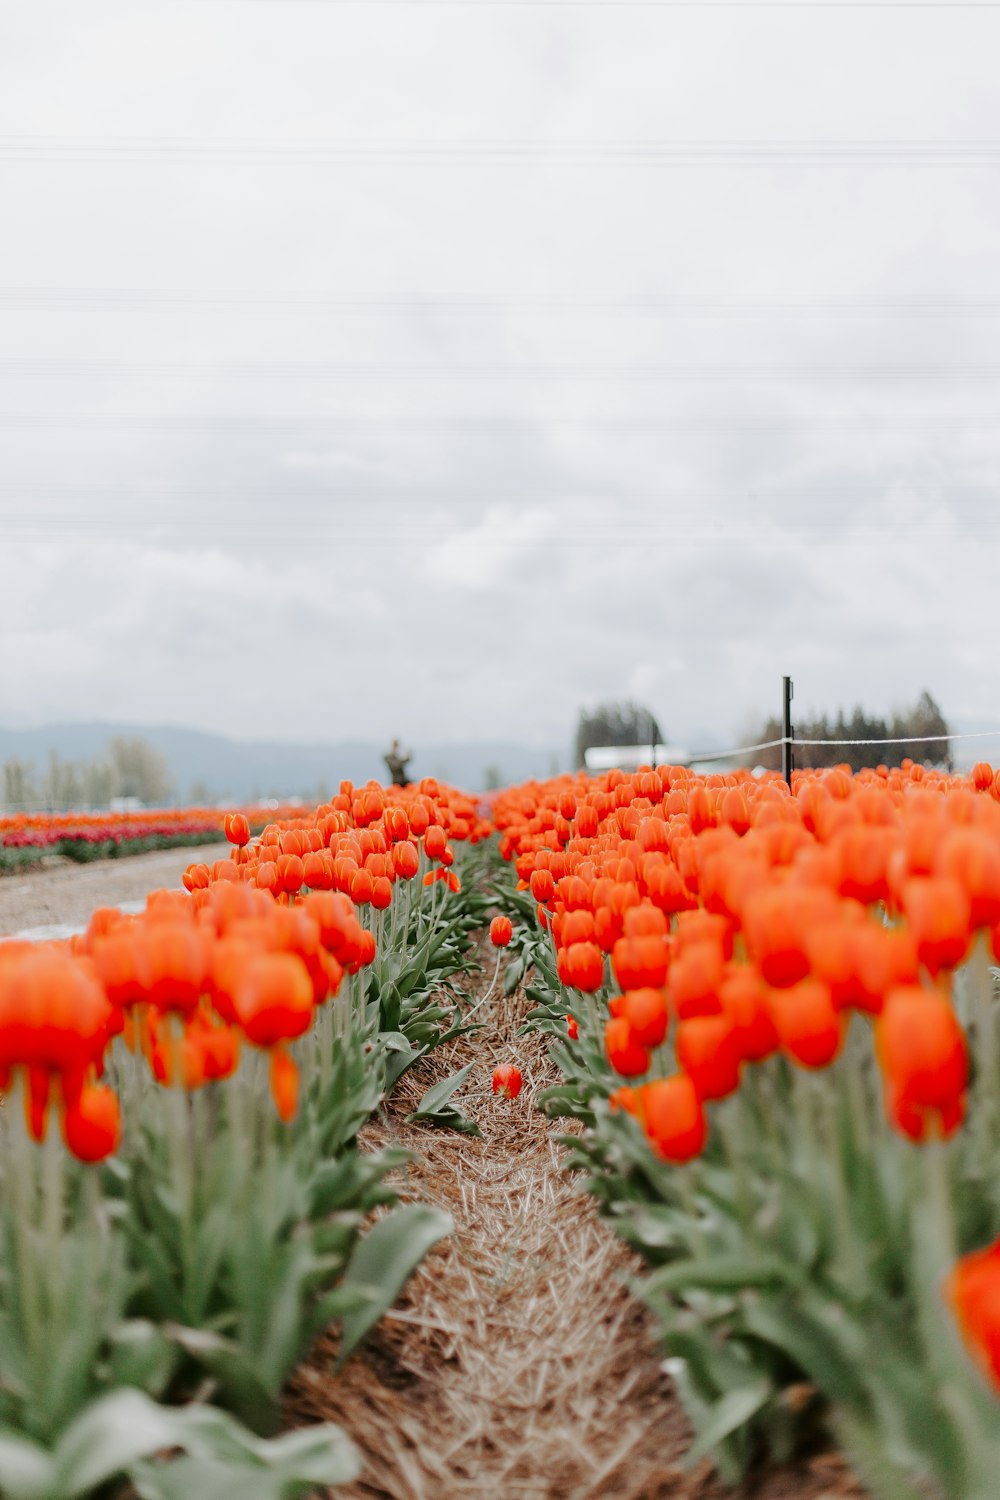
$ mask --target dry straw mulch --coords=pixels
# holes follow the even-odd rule
[[[522,996],[498,996],[478,1014],[485,1028],[442,1049],[401,1080],[386,1117],[365,1128],[367,1145],[403,1145],[418,1155],[401,1185],[401,1196],[439,1205],[454,1216],[455,1232],[435,1248],[409,1282],[404,1297],[340,1374],[332,1374],[336,1335],[323,1337],[290,1383],[285,1413],[289,1425],[332,1419],[348,1430],[364,1456],[363,1475],[343,1495],[355,1500],[599,1500],[743,1500],[864,1500],[865,1494],[836,1454],[822,1454],[803,1467],[769,1473],[758,1484],[735,1491],[719,1484],[707,1462],[692,1474],[681,1467],[691,1432],[662,1365],[647,1314],[624,1283],[640,1264],[598,1215],[592,1202],[562,1164],[565,1121],[550,1122],[534,1107],[538,1091],[556,1081],[543,1038],[516,1036],[527,1006]],[[483,1133],[477,1138],[404,1123],[426,1088],[474,1058],[477,1062],[460,1099]],[[513,1060],[523,1072],[526,1086],[515,1101],[495,1100],[489,1087],[494,1066]]]

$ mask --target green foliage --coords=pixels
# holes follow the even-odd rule
[[[51,1447],[42,1446],[9,1429],[0,1428],[0,1491],[9,1500],[81,1500],[116,1478],[128,1475],[143,1500],[214,1500],[226,1495],[244,1500],[282,1500],[316,1486],[348,1483],[358,1475],[360,1465],[352,1443],[340,1429],[330,1424],[294,1432],[269,1442],[255,1438],[226,1414],[198,1404],[179,1409],[160,1406],[137,1390],[121,1389],[100,1398],[84,1408]],[[155,1462],[142,1462],[165,1450],[181,1450],[187,1456]]]
[[[246,1046],[237,1075],[191,1092],[154,1085],[143,1063],[117,1042],[108,1058],[108,1076],[122,1100],[127,1124],[123,1148],[102,1166],[85,1168],[67,1156],[53,1123],[43,1150],[27,1138],[19,1097],[0,1116],[0,1492],[14,1500],[70,1500],[124,1473],[147,1500],[228,1496],[280,1500],[353,1477],[357,1465],[346,1439],[331,1427],[264,1441],[277,1427],[282,1386],[321,1330],[340,1322],[345,1360],[392,1304],[428,1249],[453,1227],[447,1214],[418,1203],[398,1208],[389,1177],[410,1161],[406,1151],[361,1151],[357,1135],[405,1068],[433,1047],[472,1027],[462,1020],[458,976],[474,967],[471,940],[489,905],[471,881],[457,898],[434,890],[395,929],[383,930],[373,970],[351,978],[319,1012],[313,1032],[295,1045],[301,1088],[298,1112],[287,1125],[278,1119],[270,1092],[267,1057]],[[451,1100],[468,1069],[425,1094],[415,1117],[474,1131]],[[163,1462],[161,1449],[183,1451]]]
[[[473,934],[484,925],[489,900],[478,891],[476,877],[486,856],[481,850],[468,851],[467,863],[472,867],[472,878],[464,881],[461,892],[448,894],[448,902],[440,909],[415,907],[397,943],[386,943],[364,978],[368,1026],[379,1033],[386,1044],[386,1090],[390,1090],[406,1070],[427,1053],[463,1032],[460,1005],[465,993],[459,982],[461,976],[475,970],[476,964],[471,954]]]
[[[21,1098],[15,1092],[2,1112],[0,1207],[0,1424],[48,1447],[77,1411],[115,1382],[117,1368],[128,1367],[128,1343],[137,1338],[128,1316],[128,1304],[137,1283],[117,1211],[103,1211],[92,1175],[67,1156],[54,1130],[41,1148],[27,1138],[21,1114]]]
[[[358,1304],[344,1316],[338,1364],[343,1364],[365,1336],[395,1301],[407,1279],[433,1245],[453,1230],[451,1215],[427,1205],[414,1203],[401,1206],[376,1222],[354,1251],[343,1281],[344,1292],[356,1294]]]
[[[142,1280],[130,1306],[133,1314],[157,1324],[185,1358],[173,1381],[176,1389],[195,1385],[194,1367],[212,1378],[216,1398],[257,1431],[273,1431],[284,1381],[320,1330],[346,1311],[358,1312],[358,1297],[338,1295],[339,1285],[372,1209],[395,1199],[384,1178],[409,1159],[397,1150],[362,1154],[354,1143],[357,1132],[382,1097],[384,1054],[356,1023],[336,1040],[327,1069],[317,1068],[294,1124],[286,1128],[276,1119],[259,1059],[246,1059],[239,1075],[196,1096],[150,1088],[143,1103],[143,1124],[130,1155],[118,1162],[117,1174],[123,1205],[122,1224]]]
[[[983,1500],[995,1493],[1000,1451],[996,1400],[970,1364],[941,1296],[941,1279],[958,1252],[981,1246],[1000,1234],[1000,1177],[995,1168],[994,1131],[970,1126],[947,1144],[916,1148],[891,1131],[885,1118],[869,1023],[856,1016],[841,1060],[819,1075],[793,1067],[780,1058],[746,1068],[739,1094],[709,1106],[710,1136],[702,1156],[683,1167],[657,1157],[636,1118],[609,1107],[608,1096],[622,1081],[606,1065],[602,1036],[604,1011],[594,998],[562,988],[527,893],[505,893],[504,904],[523,919],[512,944],[535,1003],[528,1024],[553,1036],[550,1052],[564,1080],[541,1098],[549,1113],[576,1116],[588,1129],[564,1139],[570,1161],[620,1235],[642,1255],[649,1269],[634,1284],[654,1315],[675,1383],[696,1430],[690,1463],[711,1453],[724,1479],[733,1483],[762,1461],[780,1461],[830,1431],[844,1444],[875,1494],[891,1500],[947,1495],[949,1500]],[[974,976],[969,968],[957,985],[956,1008],[975,1034]],[[578,1026],[577,1041],[566,1039],[564,1016],[570,1009]],[[991,1086],[980,1076],[973,1085],[976,1099]]]
[[[480,1134],[478,1126],[464,1115],[459,1107],[451,1102],[453,1096],[466,1080],[476,1063],[470,1062],[453,1074],[434,1085],[423,1095],[416,1110],[407,1116],[407,1122],[423,1122],[473,1135]]]
[[[572,1166],[587,1174],[587,1185],[620,1234],[642,1254],[651,1269],[635,1285],[655,1316],[675,1381],[697,1432],[691,1460],[711,1451],[724,1478],[735,1481],[760,1459],[782,1460],[830,1423],[878,1495],[912,1498],[927,1479],[951,1500],[987,1500],[1000,1457],[996,1402],[969,1364],[941,1299],[940,1281],[958,1249],[969,1249],[1000,1232],[991,1151],[971,1130],[946,1145],[916,1148],[891,1133],[883,1118],[869,1039],[857,1021],[843,1058],[823,1075],[808,1075],[778,1059],[747,1070],[739,1095],[711,1107],[712,1129],[704,1156],[681,1168],[656,1159],[635,1119],[594,1099],[589,1133],[567,1138]],[[962,1185],[990,1175],[991,1191],[969,1194]]]

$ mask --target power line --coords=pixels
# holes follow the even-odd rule
[[[480,8],[571,9],[584,8],[672,10],[750,10],[893,11],[950,10],[965,11],[992,10],[1000,8],[997,0],[296,0],[301,4],[323,4],[335,7],[379,7],[476,9]],[[266,4],[275,0],[205,0],[206,4]],[[291,0],[278,0],[286,5]]]
[[[363,382],[449,380],[516,380],[682,382],[801,380],[865,382],[947,380],[962,381],[1000,379],[1000,363],[919,363],[908,360],[880,363],[806,364],[761,362],[681,364],[591,364],[540,362],[534,364],[433,362],[373,363],[278,361],[249,362],[224,360],[198,362],[82,359],[70,357],[0,358],[0,376],[45,379],[71,378],[104,379],[152,377],[170,379],[272,379]]]
[[[330,493],[331,478],[308,471],[292,471],[265,483],[230,480],[221,484],[187,483],[182,479],[151,479],[78,482],[74,480],[0,481],[0,497],[49,498],[88,498],[117,497],[171,500],[178,494],[241,504],[248,498],[286,496],[290,502],[387,500],[391,501],[526,500],[601,501],[625,496],[639,503],[658,504],[664,500],[725,499],[756,503],[884,499],[884,484],[866,483],[784,488],[703,484],[646,487],[575,484],[548,485],[512,480],[489,484],[460,480],[461,492],[452,494],[439,482],[420,485],[397,481],[360,484],[354,479],[353,488]],[[919,497],[955,500],[954,485],[919,485]],[[963,503],[963,515],[972,507],[985,506],[1000,520],[992,489],[980,499],[969,496]],[[314,490],[291,492],[293,484],[311,483]]]
[[[381,520],[361,526],[346,525],[339,519],[306,523],[284,516],[280,519],[205,520],[204,514],[194,513],[155,522],[124,525],[118,520],[90,522],[75,517],[59,520],[57,540],[100,540],[102,531],[108,541],[132,541],[144,545],[161,538],[215,537],[231,550],[254,538],[281,538],[290,544],[305,540],[328,541],[339,544],[369,543],[377,547],[427,547],[441,553],[443,540],[424,526],[406,531],[385,528]],[[596,531],[563,531],[558,535],[533,534],[528,543],[533,553],[548,550],[608,553],[618,549],[642,552],[662,547],[669,552],[701,546],[715,554],[737,546],[742,555],[752,556],[778,552],[801,552],[811,539],[798,532],[722,531],[659,531],[625,532],[616,522]],[[0,536],[17,540],[53,541],[52,524],[23,519],[10,523],[0,521]],[[453,549],[495,553],[508,540],[495,532],[463,532],[447,539]],[[920,538],[940,547],[949,541],[967,549],[970,535],[929,532]],[[858,531],[843,539],[853,543],[882,540],[886,533]]]
[[[628,166],[666,168],[711,167],[940,167],[993,167],[1000,164],[1000,140],[688,140],[559,141],[555,140],[304,141],[243,138],[211,141],[199,138],[88,137],[74,136],[0,136],[0,162],[83,162],[163,164],[345,165],[370,166],[383,164],[428,165]]]
[[[658,295],[520,296],[340,297],[273,292],[164,288],[86,287],[7,287],[0,287],[0,308],[59,310],[81,306],[173,308],[186,307],[223,311],[257,308],[329,312],[341,316],[446,316],[502,317],[517,313],[551,315],[632,315],[666,313],[695,316],[732,315],[750,316],[847,314],[905,316],[976,316],[1000,313],[1000,293],[962,294],[835,294],[795,297],[745,297],[706,293]]]
[[[554,429],[578,427],[641,434],[734,434],[766,436],[776,431],[851,431],[861,428],[928,434],[936,430],[991,430],[1000,426],[1000,412],[906,415],[862,413],[801,417],[794,414],[757,416],[732,415],[651,417],[613,416],[606,413],[496,415],[437,414],[415,417],[411,413],[345,416],[341,413],[316,415],[261,413],[158,413],[131,411],[0,411],[0,430],[48,431],[56,427],[81,427],[89,430],[202,435],[231,432],[246,436],[266,436],[269,430],[318,436],[353,433],[360,428],[366,435],[458,430],[464,433],[534,430],[541,424]]]

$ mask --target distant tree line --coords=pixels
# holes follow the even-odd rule
[[[591,710],[581,710],[575,738],[574,752],[576,767],[583,767],[586,750],[594,746],[661,745],[665,743],[665,737],[654,715],[645,707],[630,701],[602,704]]]
[[[147,806],[164,806],[173,792],[166,759],[142,738],[115,737],[110,743],[105,756],[83,762],[67,762],[50,749],[46,768],[40,774],[33,763],[10,757],[3,765],[2,800],[6,811],[38,811],[61,812],[87,808],[104,809],[115,798],[134,798]]]
[[[912,744],[893,743],[864,745],[795,746],[794,767],[802,769],[848,764],[853,771],[884,764],[897,766],[905,756],[914,761],[952,769],[950,739],[940,740],[930,737],[949,736],[951,731],[940,709],[928,691],[924,691],[913,708],[894,711],[888,719],[870,715],[857,706],[849,717],[841,709],[833,719],[824,714],[817,717],[799,718],[792,712],[793,738],[811,740],[917,740]],[[769,769],[781,770],[781,748],[775,747],[756,756],[755,761]],[[782,725],[778,718],[770,718],[760,732],[760,740],[767,741],[782,737]]]

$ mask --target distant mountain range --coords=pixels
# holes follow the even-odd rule
[[[382,757],[387,746],[358,739],[319,744],[288,744],[234,739],[190,729],[127,723],[48,724],[32,729],[0,728],[0,765],[12,758],[33,765],[38,781],[44,775],[52,750],[64,761],[78,764],[104,757],[114,737],[141,738],[166,759],[176,801],[242,802],[273,798],[300,798],[317,801],[336,791],[342,778],[362,783],[372,777],[384,783],[388,774]],[[433,776],[472,793],[491,785],[511,785],[533,777],[542,779],[569,767],[568,750],[529,749],[509,742],[449,743],[416,746],[407,772],[412,779]]]

